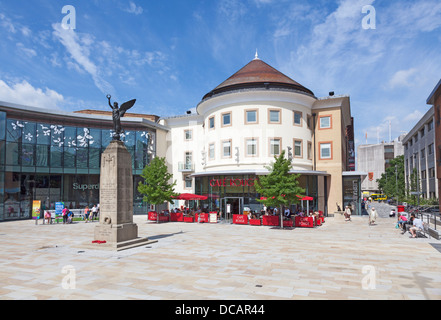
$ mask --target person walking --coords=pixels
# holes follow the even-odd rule
[[[375,224],[376,220],[378,217],[378,213],[375,208],[376,207],[372,207],[369,214],[369,225],[371,225]]]
[[[68,221],[68,216],[69,210],[67,206],[62,210],[63,224],[66,224]]]
[[[345,209],[344,213],[345,217],[345,221],[351,221],[351,213],[352,213],[350,208],[348,207],[350,206],[346,206]]]
[[[85,222],[86,224],[89,220],[90,210],[88,206],[87,205],[84,211],[84,216]]]
[[[98,210],[96,205],[94,205],[92,209],[92,214],[91,221],[93,222],[94,219],[97,215]]]

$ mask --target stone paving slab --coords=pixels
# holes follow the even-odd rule
[[[83,244],[93,240],[95,223],[78,223],[70,225],[35,225],[35,221],[24,221],[0,223],[0,300],[34,299],[41,300],[91,300],[290,300],[294,299],[303,300],[379,300],[441,300],[441,254],[432,244],[441,244],[438,240],[425,238],[411,239],[395,228],[394,218],[380,218],[375,226],[369,226],[367,216],[353,217],[351,222],[345,222],[342,216],[336,215],[319,228],[283,230],[269,227],[218,224],[148,223],[145,216],[135,216],[134,222],[138,224],[140,237],[147,237],[158,242],[120,252],[86,249]]]

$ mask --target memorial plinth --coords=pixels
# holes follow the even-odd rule
[[[100,185],[100,216],[99,225],[95,227],[94,242],[100,242],[94,246],[104,249],[109,249],[122,250],[155,242],[148,239],[138,237],[138,226],[133,223],[133,188],[132,159],[123,142],[114,140],[110,144],[102,155],[101,162]]]

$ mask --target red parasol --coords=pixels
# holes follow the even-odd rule
[[[207,200],[208,198],[209,197],[194,194],[184,193],[176,197],[174,197],[174,199],[181,200]]]
[[[315,199],[314,198],[309,196],[304,196],[304,197],[297,195],[298,198],[303,201],[303,200],[307,201],[311,201]]]

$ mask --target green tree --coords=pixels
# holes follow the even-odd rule
[[[405,182],[404,159],[403,155],[395,158],[390,161],[390,165],[385,171],[382,175],[380,179],[377,180],[378,185],[380,190],[389,197],[394,197],[395,199],[399,199],[404,200],[406,195]]]
[[[174,192],[174,188],[176,185],[176,181],[170,183],[173,177],[173,175],[168,172],[165,162],[165,158],[154,158],[151,163],[144,168],[141,177],[144,178],[144,182],[140,182],[138,186],[138,191],[144,195],[143,200],[148,203],[156,206],[166,202],[173,203],[173,197],[179,195]]]
[[[268,166],[264,167],[269,170],[269,174],[265,176],[260,176],[255,186],[257,192],[261,195],[262,199],[258,199],[258,201],[270,207],[280,207],[281,227],[283,227],[283,217],[282,207],[287,206],[293,203],[299,203],[300,199],[296,196],[305,194],[305,189],[301,188],[298,180],[301,174],[291,174],[289,173],[292,167],[291,161],[285,158],[285,151],[283,151],[279,157],[275,156],[275,162],[273,162]]]

